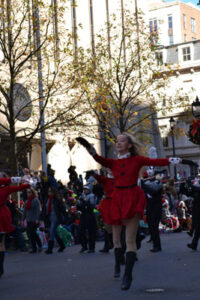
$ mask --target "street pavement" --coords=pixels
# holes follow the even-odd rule
[[[146,238],[143,242],[142,249],[138,251],[139,260],[135,266],[133,275],[134,279],[130,290],[126,291],[120,291],[121,280],[113,280],[113,250],[108,254],[101,254],[98,250],[102,248],[103,242],[98,242],[96,248],[96,253],[92,254],[79,254],[80,246],[73,246],[68,248],[62,253],[55,253],[52,255],[47,255],[43,253],[33,254],[17,252],[10,252],[6,255],[5,274],[0,280],[0,300],[70,300],[119,300],[123,299],[128,300],[182,300],[187,299],[200,300],[200,250],[195,252],[187,248],[186,245],[192,239],[185,233],[166,233],[161,236],[162,239],[163,251],[159,253],[153,253],[149,252],[151,245],[146,243]]]

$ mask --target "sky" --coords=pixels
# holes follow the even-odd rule
[[[196,4],[200,1],[198,0],[182,0],[180,1],[186,3],[191,2],[196,5],[198,5]],[[166,0],[169,2],[170,2],[175,0]],[[199,7],[200,9],[200,6]]]

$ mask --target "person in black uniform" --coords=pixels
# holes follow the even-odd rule
[[[80,197],[77,203],[77,210],[81,211],[79,229],[80,236],[80,240],[82,247],[80,251],[80,253],[84,252],[88,249],[88,253],[94,253],[95,251],[95,243],[97,226],[96,219],[95,215],[93,211],[96,205],[96,201],[95,196],[91,191],[89,186],[87,185],[83,187],[83,192]],[[87,240],[86,231],[88,231],[88,238]],[[89,251],[87,246],[89,243]]]
[[[143,185],[141,185],[146,195],[147,201],[147,206],[146,210],[147,218],[149,229],[153,244],[153,248],[149,251],[154,252],[158,252],[162,250],[161,248],[161,244],[159,230],[159,223],[161,219],[162,215],[162,192],[163,192],[161,180],[157,179],[155,178],[157,177],[152,177],[148,180],[144,180],[140,183]],[[153,170],[150,169],[145,172],[144,177],[146,176],[146,177],[154,175]]]
[[[194,198],[192,212],[192,223],[194,234],[194,236],[191,243],[186,245],[193,250],[197,250],[198,243],[200,236],[200,181],[197,182],[193,184],[192,190],[193,198]]]

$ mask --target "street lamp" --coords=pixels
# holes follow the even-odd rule
[[[172,137],[172,141],[173,153],[173,157],[177,156],[176,155],[175,150],[175,146],[174,133],[174,129],[176,121],[175,121],[173,117],[170,117],[169,123],[170,121],[170,126]],[[176,165],[174,165],[174,177],[176,180],[177,176],[177,172]]]
[[[195,118],[199,118],[200,116],[200,102],[198,96],[196,96],[196,98],[195,102],[192,103],[192,114]]]

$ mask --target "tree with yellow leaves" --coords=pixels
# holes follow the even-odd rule
[[[89,49],[82,54],[82,76],[79,76],[81,88],[91,110],[98,121],[100,130],[103,131],[110,140],[114,140],[118,133],[126,131],[134,132],[140,138],[144,138],[145,131],[150,128],[150,119],[156,112],[160,111],[164,114],[168,111],[172,111],[175,107],[184,108],[187,103],[187,98],[182,97],[181,104],[180,101],[181,92],[177,91],[172,98],[167,95],[167,90],[170,83],[170,77],[163,75],[163,67],[158,64],[156,57],[157,47],[153,45],[149,30],[144,21],[142,13],[137,11],[133,14],[129,11],[125,9],[123,21],[118,19],[113,15],[111,19],[96,36],[95,45],[95,52]],[[167,103],[166,111],[162,111],[162,105],[164,98]],[[171,66],[168,66],[167,71],[169,75],[173,73]]]
[[[76,126],[82,123],[81,117],[85,111],[85,107],[82,99],[82,94],[77,93],[74,74],[78,66],[73,63],[74,57],[71,33],[66,29],[65,18],[65,14],[66,6],[64,0],[59,1],[15,0],[2,0],[0,6],[0,97],[0,133],[5,139],[9,139],[10,145],[7,155],[7,166],[13,174],[17,174],[17,163],[22,156],[26,156],[27,151],[31,146],[33,139],[40,141],[40,133],[45,130],[48,138],[52,140],[54,132],[63,132],[71,130]],[[45,123],[40,122],[45,116]],[[38,80],[40,84],[38,92]]]

